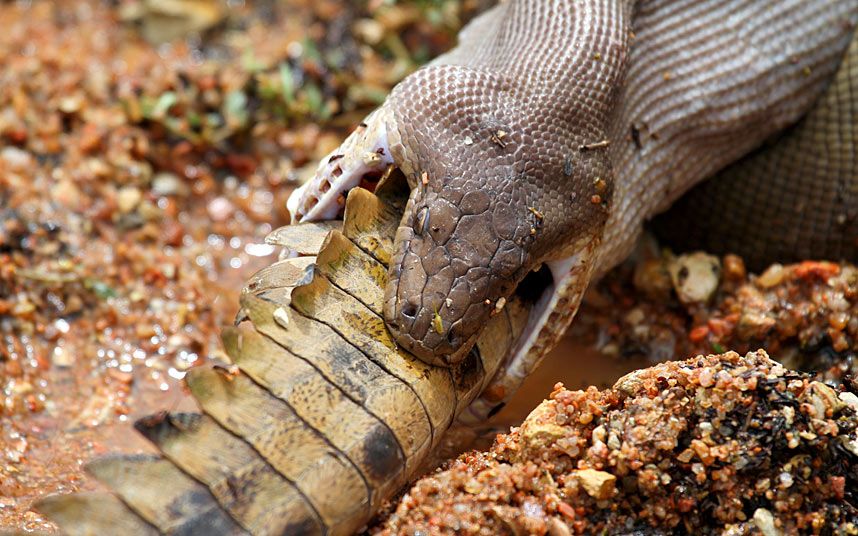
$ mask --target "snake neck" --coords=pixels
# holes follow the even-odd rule
[[[395,162],[410,179],[412,193],[396,237],[397,245],[387,290],[385,316],[400,345],[426,360],[437,364],[454,363],[464,355],[496,307],[508,299],[522,280],[542,263],[581,254],[581,246],[598,240],[611,210],[614,177],[607,148],[610,122],[627,62],[631,2],[617,0],[595,2],[522,0],[503,4],[466,31],[458,48],[397,85],[386,104],[393,112],[391,151]],[[520,50],[531,51],[524,59]]]

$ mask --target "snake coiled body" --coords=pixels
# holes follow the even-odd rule
[[[660,235],[681,248],[700,247],[711,251],[739,253],[750,265],[758,268],[774,260],[782,262],[813,258],[854,260],[858,255],[858,123],[856,100],[858,73],[858,39],[853,38],[842,64],[825,92],[801,121],[770,140],[748,157],[729,167],[684,196],[656,223]]]
[[[827,148],[802,159],[789,149],[756,155],[724,173],[733,194],[749,187],[777,207],[811,195],[815,202],[804,213],[833,212],[783,241],[809,255],[833,255],[855,260],[856,168],[854,111],[858,105],[858,55],[854,47],[857,0],[508,0],[477,19],[462,33],[459,47],[407,78],[346,142],[320,165],[319,174],[289,203],[298,220],[332,219],[345,207],[345,223],[296,225],[271,238],[299,256],[278,262],[253,279],[242,300],[244,322],[224,335],[233,368],[193,371],[187,381],[202,410],[198,415],[159,415],[137,425],[160,449],[164,457],[116,458],[96,462],[90,470],[116,493],[50,499],[41,506],[72,533],[120,528],[141,533],[282,534],[347,534],[362,526],[383,500],[410,479],[453,421],[484,418],[514,391],[568,325],[590,280],[626,256],[646,222],[696,184],[714,175],[806,116],[789,134],[803,155],[821,139]],[[523,280],[544,265],[552,281],[535,297],[520,292]],[[766,243],[764,210],[756,217],[735,218],[755,240]],[[385,177],[375,194],[356,187],[364,176]],[[707,212],[717,220],[720,204]]]

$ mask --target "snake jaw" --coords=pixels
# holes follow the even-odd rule
[[[567,257],[545,262],[545,267],[550,274],[550,283],[536,289],[539,293],[529,299],[535,299],[525,327],[512,350],[502,363],[501,368],[487,385],[480,396],[459,417],[460,423],[473,424],[485,421],[498,411],[519,388],[524,381],[541,363],[548,351],[556,345],[576,315],[586,290],[599,267],[600,260],[598,251],[602,235],[600,231],[576,242],[571,249],[574,253]]]

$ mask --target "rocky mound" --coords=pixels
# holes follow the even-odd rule
[[[733,352],[666,363],[629,374],[607,390],[570,391],[558,384],[549,399],[536,408],[520,427],[498,437],[489,452],[470,452],[414,485],[390,515],[370,532],[377,534],[548,534],[555,536],[574,534],[790,534],[795,533],[858,534],[855,488],[858,483],[858,398],[853,389],[839,392],[805,374],[788,370],[761,351],[741,356]]]

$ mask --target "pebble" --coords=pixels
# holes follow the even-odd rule
[[[771,288],[781,283],[786,275],[786,272],[781,264],[773,264],[762,274],[758,277],[756,281],[758,285],[764,288]]]
[[[762,339],[769,331],[775,327],[776,323],[775,319],[759,311],[748,310],[743,312],[737,325],[737,332],[738,336],[748,339],[754,337]]]
[[[0,159],[13,171],[22,171],[28,168],[32,163],[32,157],[29,152],[23,150],[16,147],[6,146],[0,152]]]
[[[736,282],[741,282],[747,275],[746,267],[742,259],[736,255],[729,254],[724,256],[723,265],[724,279]]]
[[[142,199],[142,194],[139,189],[133,186],[125,186],[118,191],[117,196],[117,205],[120,213],[127,214],[133,211],[139,204]]]
[[[133,381],[133,374],[121,371],[115,368],[107,368],[107,375],[112,378],[124,384],[131,384]]]
[[[636,266],[633,278],[633,283],[636,289],[648,296],[654,299],[666,301],[670,294],[672,286],[670,275],[664,263],[661,259],[652,259],[640,263]]]
[[[82,203],[82,199],[81,192],[73,181],[69,179],[61,179],[54,187],[51,192],[51,195],[56,202],[68,209],[75,211],[80,210]]]
[[[366,43],[372,45],[376,45],[380,43],[385,36],[385,29],[378,21],[371,19],[360,19],[354,23],[353,28],[354,33]]]
[[[762,508],[758,508],[754,513],[753,519],[754,523],[764,536],[780,536],[781,532],[775,527],[774,518],[772,514],[769,510]]]
[[[152,180],[152,191],[159,196],[167,196],[182,195],[187,193],[188,188],[177,175],[167,172],[156,173]]]
[[[613,474],[592,469],[584,469],[573,472],[573,475],[580,483],[587,493],[592,497],[598,500],[609,499],[615,490],[616,478]]]
[[[565,437],[566,431],[564,427],[554,424],[549,420],[540,418],[543,415],[548,415],[552,413],[551,405],[549,401],[545,401],[532,411],[525,423],[521,426],[520,430],[523,446],[525,450],[530,449],[537,450],[554,443],[560,439]]]
[[[26,381],[16,382],[12,387],[12,392],[15,394],[22,395],[31,393],[33,391],[33,387],[31,383]]]
[[[216,197],[208,204],[207,209],[209,215],[214,221],[219,222],[225,221],[234,213],[235,207],[229,200],[224,197]]]
[[[679,299],[683,304],[706,303],[711,299],[718,287],[721,273],[721,263],[719,257],[700,252],[683,255],[678,257],[668,265],[671,281]]]
[[[839,395],[840,400],[844,403],[852,408],[853,410],[858,411],[858,396],[851,392],[841,392]]]
[[[711,368],[707,367],[701,369],[699,376],[699,382],[701,386],[705,388],[714,385],[714,374]]]
[[[63,348],[58,346],[53,349],[51,360],[52,364],[58,367],[63,368],[67,368],[72,366],[73,362],[72,355]]]
[[[821,382],[814,381],[799,399],[810,403],[813,409],[813,417],[820,419],[824,419],[831,416],[839,411],[844,405],[844,404],[833,389]]]
[[[571,536],[571,532],[566,524],[556,518],[552,517],[547,520],[547,528],[549,536]]]

